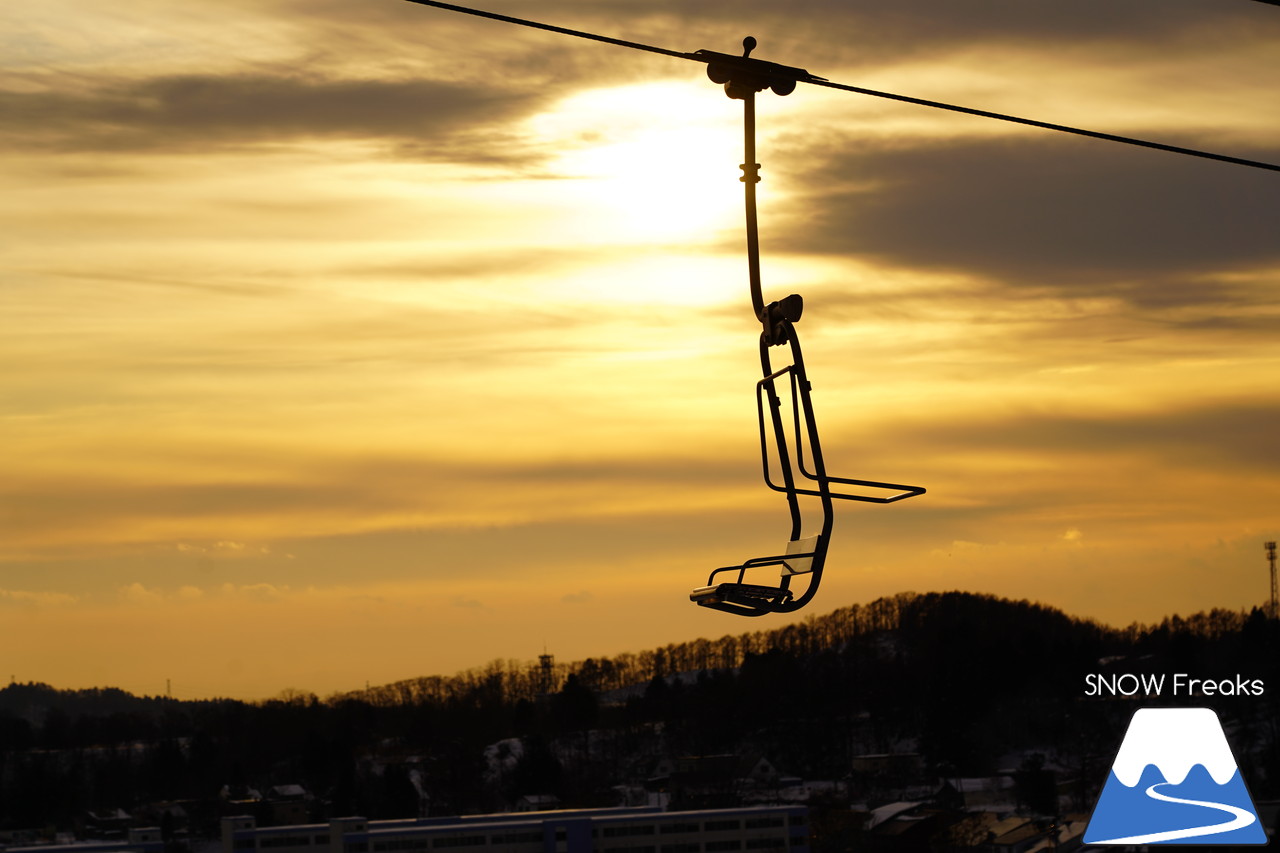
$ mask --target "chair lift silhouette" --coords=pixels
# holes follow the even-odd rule
[[[752,558],[739,565],[713,569],[706,584],[692,591],[689,598],[698,605],[744,616],[754,616],[795,611],[806,605],[817,592],[826,559],[833,522],[833,499],[889,503],[924,493],[923,487],[831,476],[827,473],[813,410],[811,391],[799,339],[793,324],[801,313],[800,296],[793,295],[768,307],[772,327],[760,335],[760,355],[763,377],[756,384],[757,410],[764,480],[771,489],[785,493],[792,526],[783,554]],[[800,496],[817,498],[821,509],[821,524],[818,533],[804,537],[800,500]],[[776,586],[747,582],[748,570],[779,566],[780,579]],[[783,344],[790,345],[791,363],[775,370],[771,365],[770,347]],[[785,378],[789,389],[792,437],[790,442],[777,386]],[[782,482],[774,482],[770,456],[770,435],[774,444]],[[790,587],[795,576],[809,574],[807,587],[798,597]],[[860,492],[833,491],[832,485],[861,487]],[[728,574],[733,579],[717,582],[717,576]],[[799,486],[807,481],[816,484],[810,488]],[[812,466],[807,466],[805,443]]]
[[[750,35],[743,40],[744,51],[741,57],[700,50],[695,56],[708,62],[707,78],[723,86],[727,97],[743,101],[744,162],[740,166],[743,172],[749,287],[754,315],[763,326],[760,338],[760,355],[763,377],[756,385],[760,441],[765,483],[772,489],[786,494],[791,521],[790,535],[782,554],[750,559],[739,565],[712,570],[706,585],[691,591],[690,598],[698,605],[749,617],[795,611],[806,605],[817,592],[826,558],[833,521],[833,499],[888,503],[924,493],[921,487],[835,477],[827,474],[817,430],[801,347],[794,326],[804,310],[801,297],[795,294],[765,305],[762,293],[755,185],[760,181],[755,142],[755,94],[769,89],[782,97],[794,91],[797,81],[820,81],[805,70],[749,58],[757,43]],[[818,533],[804,537],[800,498],[818,498],[822,519]],[[780,579],[776,585],[747,583],[747,572],[768,567],[779,567]],[[789,439],[777,386],[785,376],[790,392],[792,443]],[[770,347],[790,345],[791,364],[775,370],[771,365]],[[776,451],[782,484],[773,481],[769,447],[771,435]],[[799,596],[790,588],[793,578],[808,574],[808,585]],[[833,491],[832,485],[861,487],[858,493]],[[716,582],[721,574],[730,574],[734,579]],[[806,466],[806,440],[812,471]],[[807,481],[816,485],[800,487]]]

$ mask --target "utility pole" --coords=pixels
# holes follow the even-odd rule
[[[1270,572],[1270,600],[1268,617],[1272,619],[1280,618],[1280,609],[1278,605],[1277,580],[1276,567],[1276,552],[1277,544],[1274,540],[1265,543]]]
[[[546,652],[544,646],[544,653],[539,656],[539,694],[544,695],[550,693],[553,685],[554,675],[554,656]]]

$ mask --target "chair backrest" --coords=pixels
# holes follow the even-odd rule
[[[810,573],[814,568],[814,557],[819,545],[820,534],[800,539],[789,541],[786,546],[785,557],[782,562],[781,575],[784,577],[792,575]]]

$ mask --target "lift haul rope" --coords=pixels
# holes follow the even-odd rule
[[[744,187],[749,284],[753,313],[762,327],[759,345],[762,378],[756,382],[758,425],[764,481],[769,488],[785,494],[792,526],[782,553],[749,559],[740,564],[714,569],[704,585],[693,590],[688,597],[700,606],[748,617],[799,610],[818,592],[834,520],[833,501],[839,499],[888,504],[925,493],[924,487],[834,476],[826,471],[811,398],[811,389],[795,324],[801,317],[804,301],[796,294],[765,304],[761,287],[755,186],[759,181],[760,164],[755,162],[755,94],[768,89],[783,97],[803,83],[1046,129],[1279,172],[1280,166],[1207,152],[940,103],[831,82],[801,69],[749,57],[757,42],[748,36],[741,57],[710,51],[680,52],[431,0],[407,0],[414,3],[706,64],[708,78],[724,87],[727,96],[744,102]],[[801,500],[817,501],[821,519],[816,533],[805,534]],[[779,573],[777,583],[758,583],[755,577],[761,568]],[[787,364],[776,368],[771,351],[779,347],[790,356]],[[808,576],[803,592],[792,588],[794,579]]]
[[[808,74],[800,69],[786,69],[805,75],[792,78],[799,82],[875,97],[1066,133],[1240,165],[1280,172],[1280,165],[1095,131],[895,94],[834,82]],[[609,37],[432,0],[406,0],[415,3],[623,47],[683,59],[708,63],[723,55],[708,51],[682,52]],[[1280,5],[1280,0],[1257,0],[1272,5]],[[773,66],[781,70],[786,66]]]

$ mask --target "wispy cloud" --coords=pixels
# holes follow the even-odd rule
[[[73,604],[78,600],[76,596],[67,593],[39,590],[0,589],[0,604],[22,607],[57,607]]]

